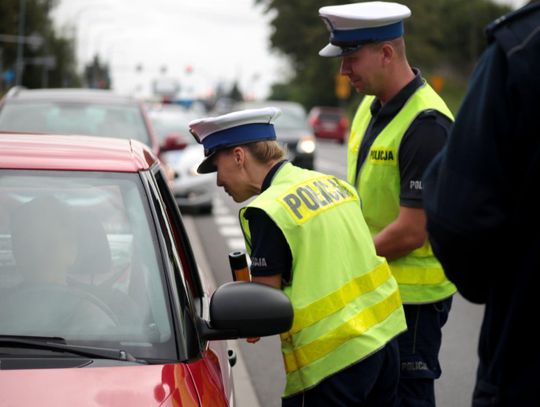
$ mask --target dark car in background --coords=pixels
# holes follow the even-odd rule
[[[348,135],[349,121],[345,110],[341,108],[335,107],[315,106],[309,111],[308,118],[309,123],[312,128],[314,133],[317,138],[335,140],[341,144],[344,144]]]
[[[148,115],[160,144],[166,146],[171,142],[177,146],[182,143],[185,147],[164,152],[162,156],[174,172],[174,178],[170,183],[170,187],[181,210],[185,212],[210,213],[213,205],[213,199],[216,189],[216,173],[198,174],[197,168],[204,158],[204,150],[202,145],[198,144],[189,132],[189,122],[200,117],[201,113],[177,104],[153,104],[148,106]]]
[[[281,109],[281,115],[277,117],[274,123],[278,141],[286,148],[288,159],[294,164],[307,169],[314,169],[314,165],[316,150],[316,145],[315,138],[307,120],[307,115],[303,106],[299,103],[287,101],[267,100],[263,101],[250,101],[238,103],[233,110],[251,109],[272,106]]]
[[[293,312],[289,299],[280,291],[264,285],[248,282],[228,282],[216,289],[210,271],[198,267],[179,211],[165,179],[160,162],[147,146],[137,141],[98,137],[2,133],[0,137],[0,382],[2,406],[193,406],[226,407],[235,405],[231,371],[235,358],[227,349],[227,339],[272,335],[290,329]]]

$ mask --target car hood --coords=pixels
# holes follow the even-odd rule
[[[0,406],[39,406],[43,407],[56,406],[128,406],[132,407],[145,406],[199,406],[197,393],[188,366],[181,364],[169,364],[165,365],[122,366],[91,368],[45,369],[0,370]]]

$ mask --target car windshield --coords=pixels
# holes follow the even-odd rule
[[[172,332],[168,301],[164,288],[162,266],[158,259],[157,241],[139,174],[38,171],[1,170],[0,175],[0,335],[15,335],[64,338],[68,344],[124,349],[138,358],[173,359],[176,354]]]
[[[194,138],[189,132],[189,122],[197,118],[197,116],[180,108],[173,108],[175,109],[155,110],[150,110],[149,115],[153,128],[157,135],[161,144],[168,135],[175,135],[182,138],[183,141],[188,144],[196,144],[196,140]]]
[[[274,125],[277,131],[281,130],[290,129],[305,129],[307,126],[306,115],[303,110],[295,109],[291,109],[281,108],[282,113],[275,121]]]
[[[278,103],[271,101],[267,101],[263,102],[249,102],[241,103],[236,106],[235,110],[261,108],[271,106],[277,107],[281,110],[281,114],[275,119],[274,126],[279,135],[279,130],[306,130],[308,127],[307,114],[302,105],[293,102],[287,103]]]
[[[18,102],[7,103],[0,112],[0,131],[63,134],[74,134],[132,139],[139,140],[150,147],[151,143],[143,117],[138,105],[124,105],[71,102],[31,101],[22,103]]]

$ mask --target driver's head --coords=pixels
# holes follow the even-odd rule
[[[11,219],[12,248],[17,268],[22,274],[25,281],[30,282],[47,282],[64,284],[66,276],[77,256],[76,229],[71,208],[53,196],[48,195],[38,197],[16,208],[12,214]]]

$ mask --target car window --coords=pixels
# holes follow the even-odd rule
[[[322,121],[330,121],[339,122],[340,120],[343,116],[338,113],[326,112],[321,112],[319,119]]]
[[[155,174],[159,194],[164,205],[166,220],[171,227],[172,233],[180,259],[182,266],[181,268],[191,294],[195,298],[201,298],[204,294],[201,281],[198,274],[198,270],[190,244],[181,217],[180,212],[173,196],[167,185],[167,181],[161,172]]]
[[[173,134],[181,137],[184,142],[188,144],[197,144],[195,139],[189,132],[189,122],[197,118],[194,114],[188,112],[181,109],[172,109],[168,110],[159,110],[149,111],[149,117],[153,127],[161,144],[169,134]]]
[[[293,109],[282,109],[282,114],[275,120],[274,125],[277,130],[284,129],[305,129],[307,126],[307,120],[305,112],[303,110]]]
[[[61,134],[75,134],[121,138],[129,138],[138,140],[150,146],[151,144],[141,111],[136,104],[130,106],[122,105],[108,105],[95,103],[45,102],[32,101],[23,103],[13,102],[5,105],[0,112],[0,131],[29,132]]]
[[[0,171],[0,335],[24,335],[66,338],[66,342],[124,349],[141,358],[172,358],[176,357],[170,311],[154,229],[139,174],[130,174],[40,171]]]
[[[281,110],[281,114],[276,119],[274,123],[275,128],[279,133],[279,130],[304,129],[308,128],[307,118],[307,114],[304,108],[301,104],[292,102],[277,102],[269,100],[271,101],[255,102],[243,102],[238,104],[235,108],[236,110],[247,109],[260,108],[268,106],[273,106],[278,108]]]

